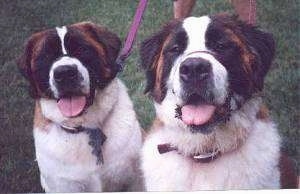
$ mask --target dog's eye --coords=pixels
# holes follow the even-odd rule
[[[180,50],[178,45],[176,44],[174,45],[168,49],[168,52],[174,53],[178,53]]]
[[[220,43],[217,43],[216,46],[217,49],[224,49],[225,48],[224,44]]]
[[[219,50],[223,50],[229,47],[230,45],[230,43],[226,41],[220,40],[221,41],[217,41],[215,45],[215,48]]]

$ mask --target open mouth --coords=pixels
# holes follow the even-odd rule
[[[179,119],[190,128],[191,132],[200,132],[204,134],[207,134],[213,131],[214,127],[222,123],[226,123],[229,119],[230,121],[231,111],[232,111],[229,104],[229,97],[223,105],[218,105],[214,104],[211,100],[205,100],[198,95],[192,94],[185,103],[181,105],[177,105],[175,117]]]
[[[214,121],[214,117],[216,110],[216,106],[208,104],[202,104],[198,105],[187,105],[179,106],[175,109],[176,113],[175,117],[182,120],[186,125],[190,128],[191,132],[200,132],[204,134],[209,134],[212,130],[212,124]]]
[[[180,119],[188,126],[193,130],[198,131],[198,130],[205,131],[210,121],[214,120],[213,118],[216,111],[217,107],[211,103],[205,102],[202,98],[197,95],[191,95],[187,102],[182,105],[178,106],[176,109],[176,117]]]
[[[201,104],[199,105],[185,105],[181,107],[181,117],[183,122],[187,125],[197,125],[195,126],[203,125],[209,121],[212,117],[215,111],[216,107],[212,105],[206,104]]]
[[[197,127],[203,126],[205,125],[212,120],[212,118],[216,110],[216,106],[209,104],[201,104],[197,105],[185,104],[187,105],[180,106],[178,105],[175,111],[176,111],[176,113],[175,117],[181,119],[186,125],[191,126],[194,128]]]
[[[83,96],[71,96],[59,98],[57,101],[57,104],[60,111],[65,117],[75,117],[81,114],[84,110],[87,105],[87,97],[82,95]]]

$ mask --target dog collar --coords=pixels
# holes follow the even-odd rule
[[[215,150],[211,152],[205,153],[200,153],[189,155],[187,156],[178,151],[178,148],[168,143],[164,144],[159,144],[157,147],[159,153],[162,154],[172,151],[177,151],[178,154],[191,158],[194,162],[201,163],[208,163],[213,161],[218,158],[221,154],[222,153],[218,150]]]
[[[202,53],[208,54],[214,56],[214,53],[210,51],[204,50],[198,50],[196,51],[190,52],[185,55],[188,56],[193,54]]]
[[[68,133],[75,134],[82,132],[86,129],[85,128],[81,126],[77,127],[71,127],[64,125],[60,125],[61,129],[65,130],[64,131]]]

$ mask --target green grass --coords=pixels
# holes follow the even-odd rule
[[[34,32],[53,27],[83,21],[92,21],[106,26],[118,35],[124,40],[138,1],[128,0],[92,0],[88,1],[70,0],[61,1],[49,0],[42,1],[26,0],[0,0],[0,8],[0,89],[0,133],[0,192],[41,192],[37,164],[35,160],[34,149],[32,134],[33,100],[29,98],[26,89],[27,83],[19,74],[14,60],[21,52],[24,41]],[[296,0],[259,0],[258,5],[258,13],[259,25],[273,33],[277,43],[277,53],[274,65],[267,77],[265,87],[265,100],[271,110],[272,116],[277,123],[283,138],[283,147],[293,158],[295,162],[299,162],[299,115],[299,45],[300,1]],[[172,17],[172,0],[151,0],[149,4],[142,23],[132,55],[127,61],[126,70],[119,76],[126,84],[143,128],[148,128],[154,118],[153,103],[143,94],[144,84],[144,75],[138,67],[139,62],[137,48],[141,41],[155,31]],[[228,2],[222,0],[210,1],[198,0],[193,15],[201,15],[227,11],[232,12],[232,8]]]

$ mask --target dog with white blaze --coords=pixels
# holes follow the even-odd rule
[[[274,58],[275,46],[272,35],[244,22],[240,21],[236,17],[225,14],[212,15],[214,16],[190,17],[183,20],[175,20],[170,22],[159,31],[144,41],[141,46],[140,51],[142,68],[145,70],[147,83],[146,90],[154,100],[157,115],[152,128],[146,138],[142,151],[142,169],[145,180],[146,190],[151,191],[181,191],[239,189],[269,189],[280,188],[280,170],[279,166],[280,150],[280,139],[276,126],[268,115],[267,109],[263,104],[260,93],[263,89],[264,79]]]
[[[26,44],[24,52],[19,61],[19,68],[30,83],[32,97],[36,100],[33,130],[37,162],[39,167],[41,183],[46,192],[89,192],[112,191],[139,191],[144,189],[139,168],[139,154],[142,144],[141,129],[125,86],[116,76],[118,68],[115,61],[121,45],[119,38],[105,28],[89,22],[85,22],[47,30],[33,34]]]

